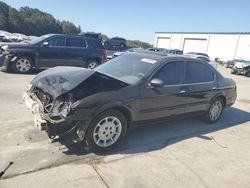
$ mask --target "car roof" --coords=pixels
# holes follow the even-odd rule
[[[49,37],[54,36],[71,36],[75,37],[82,38],[90,40],[100,41],[100,40],[95,38],[87,37],[83,35],[73,34],[45,34]]]

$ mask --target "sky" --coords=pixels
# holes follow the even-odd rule
[[[19,9],[20,7],[27,6],[40,9],[42,11],[52,14],[56,19],[72,21],[75,25],[80,25],[84,32],[89,31],[100,32],[111,37],[119,36],[127,39],[144,41],[152,44],[154,39],[154,33],[157,32],[239,32],[250,32],[250,17],[249,12],[250,4],[250,0],[191,0],[187,1],[181,0],[142,0],[126,0],[120,1],[116,0],[2,0],[2,1],[15,8]]]

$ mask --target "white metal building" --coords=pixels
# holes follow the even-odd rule
[[[235,33],[237,32],[231,33],[224,33],[216,32],[212,33],[196,32],[155,32],[154,47],[172,49],[178,49],[183,50],[184,53],[191,52],[198,52],[207,53],[211,59],[219,58],[224,61],[228,60],[237,59],[241,59],[250,60],[250,32],[240,33],[241,32]]]

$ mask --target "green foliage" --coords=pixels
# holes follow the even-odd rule
[[[61,21],[57,20],[50,14],[43,12],[38,9],[34,9],[29,7],[23,7],[18,10],[9,6],[5,3],[0,1],[0,30],[5,30],[14,33],[22,33],[26,35],[33,35],[38,36],[50,33],[73,33],[77,34],[81,32],[81,26],[75,26],[74,23],[67,21]],[[148,48],[153,46],[151,44],[136,40],[127,40],[127,46],[130,48]],[[101,35],[102,41],[107,41],[108,37],[102,33]]]
[[[101,37],[102,41],[107,41],[109,39],[107,35],[103,34],[101,34]]]
[[[47,13],[43,12],[38,9],[34,9],[27,7],[23,7],[18,10],[15,9],[0,1],[0,30],[5,30],[14,33],[18,32],[21,33],[28,35],[32,35],[39,36],[44,34],[53,33],[75,33],[77,34],[81,32],[81,27],[79,26],[75,26],[72,22],[66,21],[62,21],[57,20],[51,15]]]
[[[8,5],[0,1],[0,29],[7,30],[8,28],[8,19],[9,9]]]
[[[76,27],[72,22],[67,21],[63,21],[61,22],[62,32],[65,33],[79,33],[81,32],[81,28],[80,26]]]
[[[151,44],[137,40],[127,40],[127,47],[130,48],[150,48],[153,46]]]

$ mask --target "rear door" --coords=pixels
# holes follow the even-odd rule
[[[186,99],[184,94],[182,94],[182,83],[184,82],[185,70],[185,65],[183,61],[172,61],[174,62],[169,62],[165,65],[155,74],[152,77],[149,81],[155,78],[162,80],[164,83],[164,88],[156,88],[148,86],[148,84],[142,88],[142,92],[141,93],[142,97],[140,106],[141,106],[139,115],[138,120],[142,120],[167,117],[173,115],[177,115],[182,114],[186,112]]]
[[[106,57],[104,56],[106,56],[103,45],[102,44],[100,40],[92,39],[87,39],[88,46],[89,50],[89,59],[93,59],[98,60],[99,63],[103,63],[102,62]]]
[[[39,67],[51,67],[63,65],[65,60],[67,57],[65,53],[65,36],[57,36],[49,38],[43,42],[48,42],[48,45],[44,46],[42,43],[40,47],[39,48]]]
[[[193,61],[187,61],[186,64],[186,72],[185,85],[183,88],[184,91],[186,96],[188,105],[187,108],[187,112],[192,112],[203,111],[207,110],[208,104],[213,97],[215,96],[216,92],[217,83],[216,80],[216,75],[212,67],[206,63]]]
[[[65,61],[65,65],[69,66],[73,66],[84,67],[86,62],[89,55],[89,49],[87,48],[87,44],[84,38],[83,37],[73,36],[69,36],[66,40],[66,49],[65,53],[67,56],[67,61]]]

